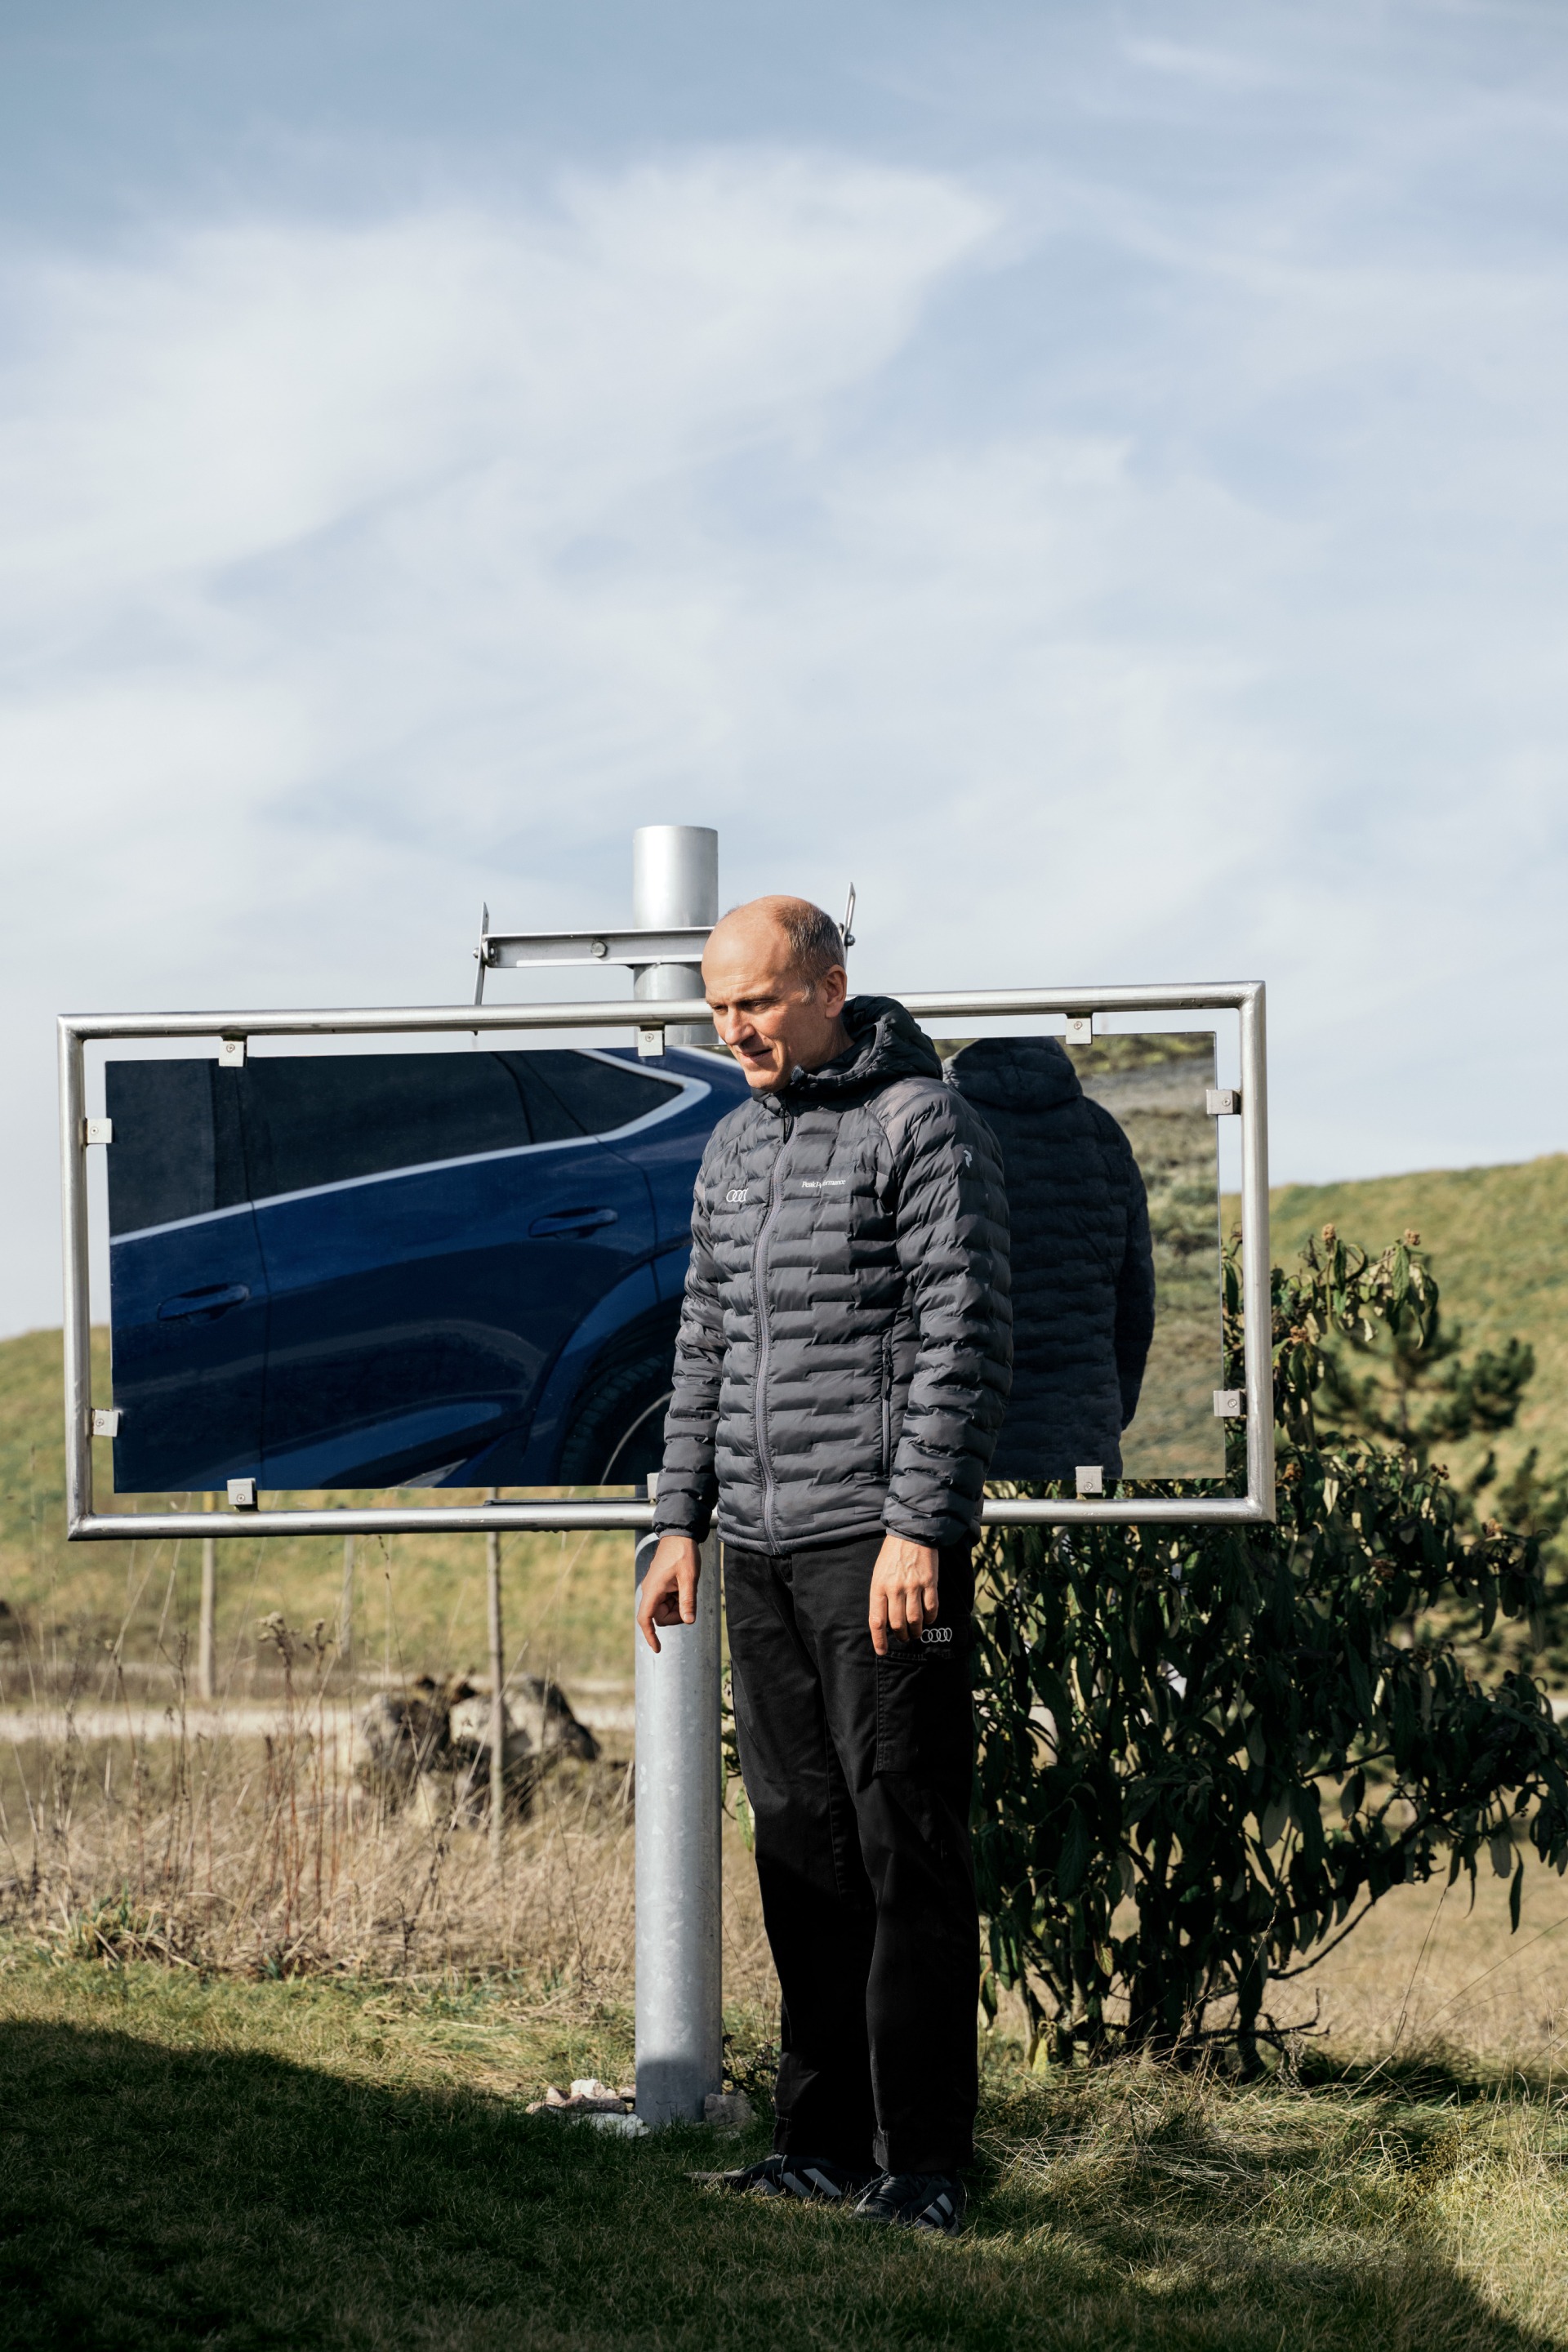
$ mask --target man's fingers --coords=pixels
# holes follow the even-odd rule
[[[658,1653],[661,1648],[656,1627],[695,1622],[700,1562],[689,1552],[650,1567],[642,1585],[637,1612],[637,1622],[650,1648]]]
[[[658,1654],[662,1648],[655,1627],[694,1622],[700,1563],[695,1542],[684,1538],[665,1537],[656,1548],[641,1587],[637,1612],[637,1622],[650,1648]]]
[[[671,1597],[668,1578],[664,1576],[655,1577],[651,1571],[645,1580],[639,1598],[637,1614],[637,1623],[649,1647],[658,1654],[661,1647],[656,1629],[658,1624],[671,1622]]]
[[[940,1607],[936,1560],[932,1555],[908,1557],[913,1547],[904,1547],[904,1557],[898,1557],[899,1549],[889,1538],[887,1549],[889,1556],[879,1562],[872,1581],[868,1617],[873,1646],[879,1657],[888,1655],[889,1635],[904,1645],[921,1636],[926,1625],[935,1622]]]
[[[928,1578],[919,1582],[907,1585],[895,1583],[889,1590],[889,1619],[892,1631],[906,1643],[921,1634],[926,1625],[935,1622],[939,1606],[936,1582]]]

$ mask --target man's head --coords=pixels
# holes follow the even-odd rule
[[[759,898],[731,911],[714,927],[702,959],[704,988],[721,1040],[732,1050],[754,1092],[775,1093],[787,1085],[795,1069],[816,1069],[833,1058],[850,1042],[841,1016],[848,987],[838,926],[820,908],[803,899],[782,896]]]

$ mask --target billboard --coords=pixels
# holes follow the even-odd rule
[[[105,1099],[113,1136],[108,1164],[117,1492],[196,1493],[249,1476],[264,1490],[626,1485],[657,1469],[687,1254],[692,1183],[710,1129],[748,1090],[727,1055],[672,1047],[652,1065],[619,1048],[494,1049],[451,1052],[254,1054],[244,1060],[110,1060]],[[1217,1147],[1205,1092],[1215,1081],[1215,1040],[1207,1032],[1108,1036],[1067,1049],[1045,1037],[987,1041],[990,1057],[1016,1055],[1025,1095],[1051,1139],[1051,1181],[1034,1181],[1023,1157],[1008,1171],[1016,1256],[1042,1267],[1047,1305],[1053,1266],[1083,1261],[1084,1185],[1098,1182],[1106,1140],[1029,1076],[1058,1057],[1071,1090],[1100,1107],[1128,1145],[1145,1207],[1152,1328],[1136,1339],[1135,1409],[1123,1432],[1091,1452],[1110,1479],[1209,1479],[1221,1476]],[[1083,1344],[1082,1320],[1131,1294],[1132,1245],[1100,1220],[1091,1247],[1105,1258],[1102,1304],[1031,1315],[1017,1295],[1016,1412],[997,1457],[998,1475],[1073,1477],[1083,1447],[1058,1462],[1018,1446],[1026,1395],[1060,1390],[1060,1350]],[[947,1038],[938,1047],[961,1072],[965,1039]]]

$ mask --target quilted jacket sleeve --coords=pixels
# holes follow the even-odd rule
[[[653,1523],[658,1533],[681,1533],[701,1541],[709,1530],[717,1497],[714,1455],[723,1353],[722,1316],[710,1237],[707,1187],[707,1156],[696,1181],[691,1226],[692,1243],[676,1350],[672,1395],[665,1423],[665,1443]]]
[[[1156,1295],[1152,1237],[1145,1183],[1127,1135],[1114,1117],[1100,1105],[1089,1107],[1113,1195],[1120,1206],[1124,1225],[1124,1237],[1115,1281],[1114,1352],[1123,1430],[1131,1423],[1137,1410],[1144,1371],[1155,1328]]]
[[[1151,1229],[1145,1184],[1129,1147],[1129,1191],[1126,1247],[1117,1280],[1114,1344],[1124,1429],[1136,1414],[1143,1375],[1154,1332],[1156,1296]]]
[[[990,1129],[971,1106],[948,1087],[921,1088],[909,1110],[888,1118],[896,1193],[897,1246],[918,1328],[918,1345],[883,1515],[888,1530],[933,1547],[969,1540],[978,1524],[985,1475],[1006,1405],[1012,1370],[1007,1206],[1000,1153]]]

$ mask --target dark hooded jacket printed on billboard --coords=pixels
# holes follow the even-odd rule
[[[982,1115],[1001,1146],[1010,1207],[1015,1372],[1010,1402],[991,1467],[997,1479],[1071,1480],[1079,1465],[1100,1465],[1108,1477],[1121,1475],[1121,1435],[1136,1411],[1155,1320],[1155,1282],[1145,1188],[1126,1134],[1108,1110],[1086,1097],[1066,1050],[1054,1037],[981,1040],[957,1053],[948,1069],[952,1084]]]
[[[900,1004],[866,996],[845,1006],[851,1046],[833,1062],[729,1113],[710,1136],[694,1192],[692,1246],[655,1515],[658,1531],[704,1535],[713,1514],[727,1543],[774,1555],[887,1530],[935,1548],[969,1539],[977,1526],[992,1448],[1004,1416],[1011,1372],[1007,1210],[999,1151],[985,1122],[944,1080],[935,1050]]]

